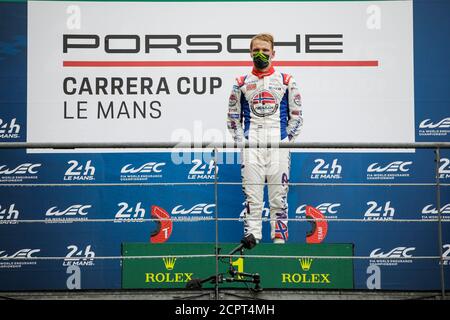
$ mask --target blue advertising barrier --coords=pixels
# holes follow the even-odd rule
[[[164,232],[156,221],[138,221],[152,219],[152,208],[161,208],[172,220],[172,231],[167,235],[167,242],[215,242],[216,210],[219,218],[218,225],[219,242],[227,243],[240,241],[243,230],[241,218],[244,209],[239,162],[218,163],[217,202],[215,197],[214,168],[210,153],[186,153],[187,160],[181,164],[174,163],[170,152],[72,153],[36,153],[23,150],[0,150],[0,259],[0,290],[121,289],[121,244],[128,242],[151,242],[152,233]],[[450,252],[450,190],[450,150],[442,148],[438,164],[433,149],[417,149],[406,152],[353,151],[349,152],[316,152],[312,150],[293,153],[289,196],[289,242],[304,243],[311,226],[305,219],[305,205],[311,205],[320,209],[328,220],[328,230],[324,243],[354,243],[354,265],[355,289],[412,290],[441,290],[440,251],[448,259]],[[415,142],[448,142],[448,91],[444,87],[449,81],[449,43],[436,40],[448,38],[449,22],[447,18],[427,20],[450,11],[447,2],[414,1]],[[25,142],[27,135],[27,51],[27,2],[0,2],[0,142]],[[439,244],[437,194],[439,190],[442,220],[442,249]],[[450,286],[450,262],[443,260],[445,288]],[[263,242],[269,242],[269,221],[263,223]],[[268,200],[266,195],[263,217],[268,218]],[[223,158],[238,159],[237,153],[230,152]],[[436,167],[438,168],[440,188],[436,187]],[[73,280],[78,271],[80,276],[78,282]]]

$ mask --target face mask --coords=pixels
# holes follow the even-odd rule
[[[265,54],[261,52],[258,52],[253,55],[253,62],[256,68],[261,70],[266,68],[269,64],[269,60],[270,56]]]

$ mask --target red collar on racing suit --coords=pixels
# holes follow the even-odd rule
[[[272,65],[267,71],[263,72],[258,70],[254,67],[253,66],[252,74],[258,77],[259,78],[263,78],[263,77],[272,75],[275,71]]]

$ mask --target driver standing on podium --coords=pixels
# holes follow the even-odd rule
[[[303,124],[301,98],[296,82],[292,76],[275,70],[271,62],[275,56],[273,35],[262,33],[253,37],[250,44],[250,51],[253,62],[253,68],[251,73],[237,78],[229,99],[227,126],[235,142],[243,142],[277,145],[281,142],[293,141],[298,135]],[[244,236],[252,234],[259,243],[262,238],[262,217],[264,190],[264,184],[268,182],[268,192],[270,211],[271,240],[275,243],[284,244],[288,239],[288,206],[287,199],[290,170],[290,151],[286,148],[262,148],[244,148],[241,153],[242,160],[241,169],[242,181],[246,207],[244,221]]]

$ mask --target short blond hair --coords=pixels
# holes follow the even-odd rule
[[[271,34],[267,33],[261,33],[256,35],[251,39],[250,46],[250,52],[252,49],[253,43],[255,40],[259,40],[263,41],[268,42],[271,44],[271,48],[273,51],[274,45],[274,38]]]

